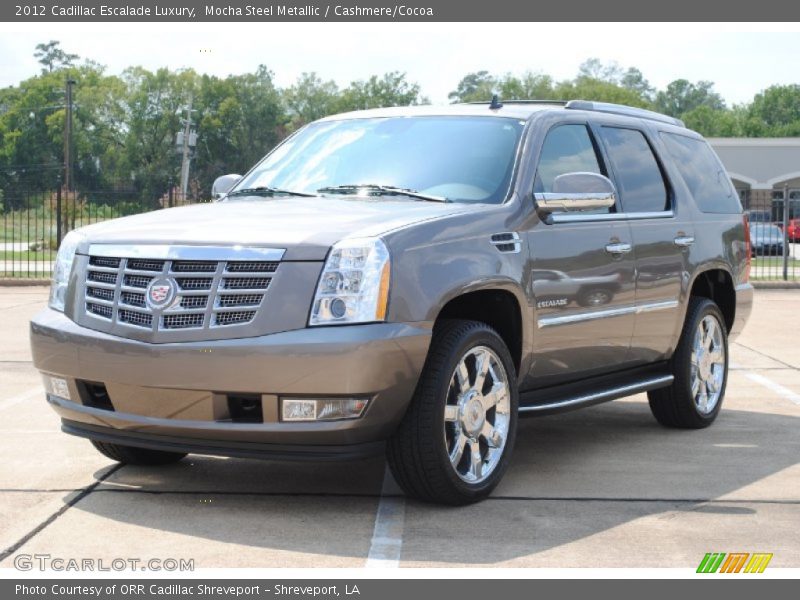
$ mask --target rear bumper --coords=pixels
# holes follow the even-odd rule
[[[402,418],[412,396],[428,350],[432,328],[427,324],[378,324],[303,329],[259,337],[202,342],[153,344],[122,338],[81,327],[57,311],[46,309],[32,320],[30,331],[34,365],[43,373],[66,379],[70,400],[48,394],[48,402],[62,418],[66,432],[87,437],[149,447],[169,446],[183,451],[242,456],[292,456],[317,458],[321,455],[342,456],[366,454],[375,448],[340,448],[367,445],[387,439]],[[279,398],[283,396],[322,396],[370,397],[364,416],[357,419],[323,422],[280,422]],[[261,396],[263,422],[233,422],[228,410],[228,395],[241,394]],[[98,382],[105,385],[114,410],[95,407],[85,401],[80,382]]]
[[[735,291],[736,297],[736,302],[734,323],[729,334],[729,339],[732,341],[741,333],[752,311],[754,291],[753,285],[747,283],[736,285]]]

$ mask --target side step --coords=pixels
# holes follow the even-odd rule
[[[536,392],[529,392],[522,395],[522,400],[518,410],[521,415],[536,416],[560,413],[609,401],[638,393],[669,386],[675,380],[672,374],[644,377],[626,384],[609,387],[592,392],[571,396],[548,398],[546,402],[535,404],[524,404],[525,396],[535,397]]]

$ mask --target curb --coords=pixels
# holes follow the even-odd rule
[[[800,289],[800,281],[756,281],[752,280],[750,282],[755,289],[768,289],[777,290]]]
[[[51,282],[50,278],[44,279],[40,279],[22,278],[18,279],[8,278],[2,278],[0,281],[0,287],[22,287],[45,286],[49,286]]]

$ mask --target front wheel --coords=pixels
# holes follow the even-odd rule
[[[516,434],[518,398],[515,366],[506,345],[495,330],[483,323],[465,320],[445,320],[435,327],[431,347],[409,410],[387,446],[387,460],[397,482],[408,495],[426,501],[455,505],[471,503],[486,497],[500,481],[508,465]]]
[[[722,313],[714,302],[705,298],[693,297],[690,301],[680,341],[671,361],[674,378],[671,386],[648,392],[650,408],[658,422],[668,427],[691,428],[702,428],[711,425],[721,409],[727,381],[728,363],[728,348],[727,331]]]

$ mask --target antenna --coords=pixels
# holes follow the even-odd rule
[[[493,94],[491,102],[489,106],[490,110],[495,110],[499,109],[503,107],[503,104],[500,102],[499,97],[497,94]]]

